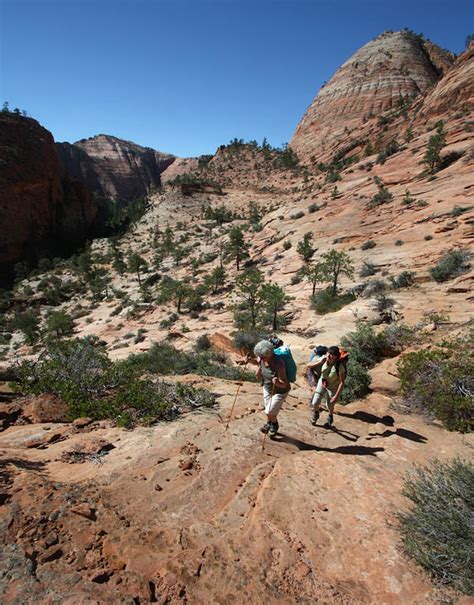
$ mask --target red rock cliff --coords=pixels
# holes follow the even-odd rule
[[[97,210],[95,201],[91,193],[82,185],[68,177],[59,159],[51,133],[42,127],[37,121],[4,111],[0,116],[0,266],[3,280],[10,274],[12,265],[21,260],[33,261],[45,254],[58,254],[71,251],[90,236]]]
[[[161,184],[160,176],[163,171],[174,162],[175,156],[167,154],[107,135],[99,135],[88,139],[80,140],[73,144],[61,143],[57,144],[59,154],[69,174],[83,183],[96,194],[108,198],[128,200],[144,196]]]

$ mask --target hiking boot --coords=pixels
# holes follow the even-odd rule
[[[260,431],[265,434],[269,432],[270,426],[271,423],[269,423],[267,422],[266,424],[261,427],[260,426]]]
[[[313,411],[311,417],[311,424],[314,426],[316,426],[318,420],[320,415],[319,411]]]
[[[329,414],[326,422],[327,426],[332,426],[334,421],[333,416],[332,414]]]
[[[270,422],[270,427],[268,431],[268,435],[270,438],[274,437],[277,433],[279,429],[279,425],[278,422]]]

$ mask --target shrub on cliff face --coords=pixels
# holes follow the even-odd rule
[[[445,254],[435,267],[431,268],[429,271],[434,280],[440,283],[446,281],[455,277],[466,271],[469,267],[468,260],[470,258],[470,254],[464,250],[453,250]]]
[[[413,505],[409,511],[398,514],[401,533],[405,550],[437,580],[469,595],[474,595],[474,559],[472,555],[472,546],[474,542],[474,466],[471,462],[457,459],[446,464],[436,460],[426,467],[418,467],[405,481],[403,494],[412,501]]]

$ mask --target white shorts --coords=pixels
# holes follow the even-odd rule
[[[315,391],[311,400],[311,405],[313,408],[320,405],[325,395],[328,407],[330,403],[330,399],[336,394],[328,388],[323,387],[322,380],[321,377],[318,381]]]
[[[263,386],[263,390],[264,408],[267,415],[273,416],[277,416],[280,410],[283,403],[288,396],[288,392],[280,394],[276,393],[272,395],[271,390],[267,389],[267,387]]]

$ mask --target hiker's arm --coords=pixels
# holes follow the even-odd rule
[[[282,361],[282,363],[278,364],[276,368],[276,375],[272,381],[275,386],[281,388],[285,388],[288,384],[288,380],[286,374],[286,370],[285,365]]]
[[[316,358],[308,363],[306,367],[310,369],[316,368],[323,365],[326,360],[325,356],[320,358]]]
[[[258,380],[262,380],[262,374],[260,362],[260,358],[256,358],[258,366],[256,372],[256,377]]]
[[[340,374],[340,382],[338,386],[335,394],[331,399],[331,403],[334,404],[336,403],[344,386],[345,382],[346,375],[344,370],[342,370]]]
[[[245,358],[235,361],[239,365],[248,365],[246,364],[258,365],[258,361],[256,357],[252,356],[249,352],[249,354],[247,354]]]

